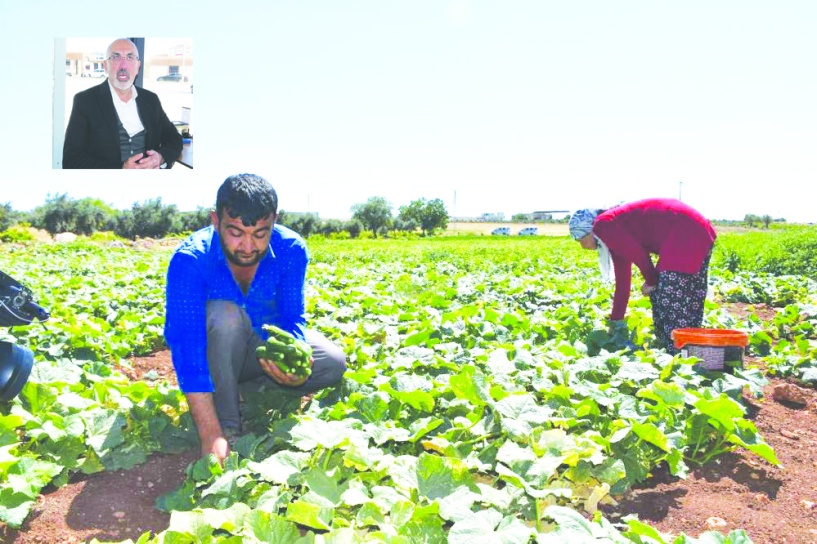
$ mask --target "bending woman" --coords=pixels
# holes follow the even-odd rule
[[[604,210],[578,210],[569,221],[570,235],[586,249],[598,249],[603,274],[611,259],[615,276],[615,291],[610,319],[613,323],[624,319],[630,294],[632,263],[638,267],[644,279],[642,294],[650,296],[655,333],[659,344],[672,354],[678,352],[671,339],[671,331],[677,328],[700,327],[703,319],[703,306],[707,291],[708,271],[712,248],[717,235],[709,221],[692,208],[676,199],[645,199]],[[653,264],[651,254],[658,255],[657,263]]]

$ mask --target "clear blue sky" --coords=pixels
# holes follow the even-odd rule
[[[317,212],[323,217],[349,218],[351,205],[381,195],[397,207],[418,198],[441,198],[457,216],[597,206],[652,196],[679,196],[711,218],[740,219],[748,212],[816,223],[817,120],[817,1],[638,1],[328,0],[84,2],[16,2],[0,1],[0,43],[3,52],[0,151],[4,171],[0,199],[24,211],[43,203],[48,193],[98,197],[120,209],[156,196],[183,209],[212,205],[218,185],[231,173],[252,172],[268,178],[277,188],[283,210]],[[157,172],[65,171],[51,169],[52,94],[54,37],[127,36],[194,38],[196,168]]]

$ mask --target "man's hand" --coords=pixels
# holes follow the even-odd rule
[[[260,358],[258,360],[260,365],[267,375],[278,383],[285,386],[294,387],[300,386],[307,381],[308,376],[302,376],[284,373],[272,360]],[[310,356],[309,365],[311,369],[314,361]]]
[[[158,169],[165,162],[162,156],[159,152],[152,150],[148,150],[144,153],[130,157],[123,165],[123,169]]]
[[[218,419],[212,393],[197,392],[197,393],[186,393],[189,408],[198,432],[201,445],[201,453],[203,457],[213,453],[222,465],[230,452],[230,448]]]
[[[229,456],[230,450],[229,443],[223,435],[218,435],[213,437],[203,438],[201,441],[201,456],[205,457],[210,454],[214,454],[219,463],[223,465],[224,460]]]
[[[644,296],[648,296],[655,290],[657,286],[652,286],[645,283],[642,287],[641,291]]]

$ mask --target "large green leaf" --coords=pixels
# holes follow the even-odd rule
[[[459,461],[423,453],[419,457],[417,465],[417,487],[420,495],[429,499],[443,498],[449,495],[461,486],[473,487],[473,480],[466,466]]]
[[[490,393],[489,385],[485,375],[480,372],[472,365],[464,365],[458,374],[451,377],[449,383],[451,388],[455,395],[468,401],[477,408],[493,402]]]
[[[503,427],[510,436],[519,439],[524,439],[530,435],[535,427],[546,424],[554,411],[537,403],[533,395],[527,394],[514,394],[506,397],[496,403],[495,410],[502,416],[501,421]]]
[[[449,531],[448,540],[449,544],[471,544],[475,543],[496,544],[527,544],[535,533],[532,529],[513,517],[504,517],[493,509],[474,513],[467,518],[456,522]]]
[[[86,441],[98,454],[102,454],[122,444],[125,440],[123,430],[127,422],[124,416],[120,413],[114,410],[100,408],[83,413],[86,429]]]
[[[289,451],[282,451],[271,456],[260,462],[249,462],[246,466],[249,471],[257,474],[262,479],[271,483],[286,484],[292,481],[300,481],[301,473],[308,465],[310,456],[306,453],[293,452]]]
[[[285,519],[314,529],[325,530],[329,529],[334,513],[334,509],[302,500],[297,500],[288,506]]]
[[[286,520],[281,517],[257,510],[253,510],[244,517],[241,532],[245,542],[273,543],[296,542],[300,536],[300,532],[295,524]]]

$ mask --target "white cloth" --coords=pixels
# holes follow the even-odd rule
[[[603,241],[597,237],[594,236],[597,245],[599,257],[599,266],[603,281],[611,283],[615,281],[615,274],[611,255],[609,249]]]
[[[138,94],[135,86],[131,86],[132,93],[131,98],[128,102],[122,101],[114,88],[109,81],[113,104],[115,108],[120,121],[123,125],[126,132],[130,137],[145,129],[139,116],[136,101]]]

